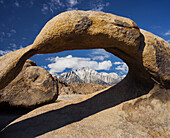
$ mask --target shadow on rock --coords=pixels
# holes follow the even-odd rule
[[[124,80],[115,86],[97,94],[90,98],[89,99],[87,98],[83,101],[73,104],[65,105],[64,107],[57,109],[57,104],[54,104],[54,108],[56,109],[51,108],[50,111],[41,114],[34,117],[27,117],[29,118],[15,123],[9,126],[3,131],[1,132],[0,136],[4,137],[8,137],[14,135],[16,136],[14,137],[35,137],[60,128],[72,123],[79,121],[85,118],[97,113],[101,111],[115,106],[123,102],[140,96],[149,92],[153,87],[153,85],[150,85],[143,87],[144,85],[139,82],[135,81],[134,82],[130,75],[128,75]],[[43,107],[41,108],[48,108],[48,105]],[[53,106],[53,104],[49,106],[49,107]]]

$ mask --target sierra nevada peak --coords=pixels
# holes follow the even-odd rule
[[[117,83],[122,80],[125,76],[119,76],[118,74],[114,73],[110,73],[102,72],[100,73],[88,67],[82,67],[84,68],[76,69],[75,70],[65,73],[63,73],[57,77],[61,78],[60,79],[68,83],[83,83],[81,82],[88,83],[95,83],[103,85],[113,85]]]

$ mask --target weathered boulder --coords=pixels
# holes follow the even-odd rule
[[[19,74],[15,79],[4,88],[0,90],[0,107],[3,107],[9,105],[13,107],[19,107],[34,108],[43,104],[53,102],[57,99],[58,93],[57,85],[50,73],[44,69],[35,65],[37,64],[30,60],[27,60],[23,67],[22,71]]]
[[[0,69],[0,89],[1,89],[8,85],[19,73],[21,71],[24,64],[26,60],[35,54],[37,54],[35,53],[37,52],[32,50],[32,45],[28,46],[26,48],[20,49],[16,51],[11,52],[6,55],[0,57],[0,66],[1,64]]]

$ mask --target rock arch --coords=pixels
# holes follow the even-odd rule
[[[55,53],[67,50],[84,49],[104,48],[107,51],[117,56],[127,63],[129,67],[129,72],[122,84],[126,84],[128,88],[127,89],[126,93],[132,93],[134,92],[138,95],[145,93],[145,89],[150,89],[154,84],[158,84],[162,87],[169,89],[170,77],[170,44],[164,40],[146,31],[139,29],[135,22],[127,18],[117,16],[112,14],[100,12],[92,11],[70,11],[59,14],[48,22],[47,23],[36,38],[32,45],[28,46],[27,47],[10,53],[4,56],[0,57],[0,89],[4,88],[7,85],[14,79],[21,70],[26,60],[27,59],[36,54]]]

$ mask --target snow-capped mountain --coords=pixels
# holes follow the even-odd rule
[[[55,76],[66,82],[70,84],[71,83],[83,83],[81,82],[88,83],[95,83],[103,85],[112,85],[117,83],[123,79],[125,77],[123,76],[119,76],[118,74],[114,73],[107,73],[103,72],[99,73],[98,72],[94,70],[89,68],[90,67],[83,67],[83,68],[72,71],[66,73],[62,73],[61,75],[56,74],[58,75]]]

